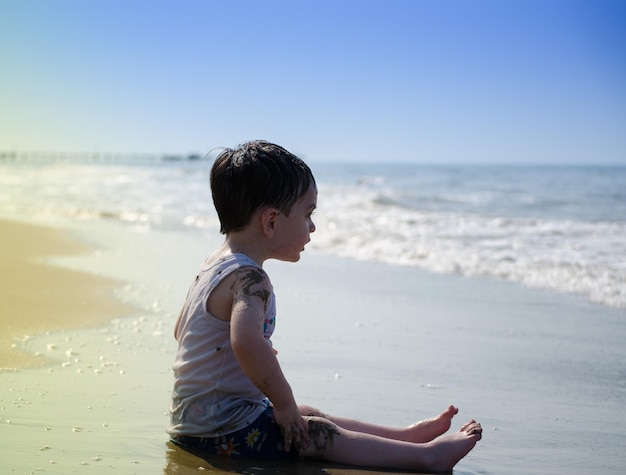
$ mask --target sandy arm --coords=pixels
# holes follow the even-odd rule
[[[243,370],[251,380],[270,400],[274,407],[274,415],[285,436],[285,449],[289,450],[292,443],[298,448],[304,447],[308,440],[307,424],[300,415],[291,388],[284,375],[274,352],[264,337],[263,329],[265,310],[271,291],[270,283],[265,273],[256,268],[245,268],[239,271],[233,285],[233,303],[231,313],[231,344],[236,357]]]

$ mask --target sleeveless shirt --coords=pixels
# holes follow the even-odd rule
[[[179,344],[173,368],[175,381],[170,404],[170,422],[167,431],[172,437],[179,436],[216,437],[237,431],[249,425],[265,410],[264,395],[252,382],[244,372],[236,359],[230,343],[230,322],[217,319],[206,310],[208,297],[224,278],[234,271],[243,267],[255,267],[264,272],[258,264],[244,254],[229,254],[216,261],[204,264],[189,290],[176,330],[176,338]],[[274,293],[272,289],[266,311],[264,329],[264,336],[271,346],[270,338],[274,330],[276,310]]]

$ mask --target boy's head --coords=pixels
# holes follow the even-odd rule
[[[227,234],[242,228],[248,224],[254,212],[263,206],[271,206],[288,215],[294,203],[305,194],[311,185],[315,186],[315,180],[309,167],[300,159],[280,146],[264,141],[252,141],[240,145],[234,149],[226,149],[219,154],[211,170],[210,181],[213,200],[221,225],[220,233]]]

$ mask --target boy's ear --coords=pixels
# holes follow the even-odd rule
[[[267,237],[272,238],[274,235],[276,227],[276,220],[280,213],[276,208],[269,207],[264,209],[261,216],[262,228],[263,232]]]

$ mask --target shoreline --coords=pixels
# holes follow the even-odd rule
[[[484,439],[453,471],[457,475],[566,473],[576,475],[596,471],[619,473],[625,437],[623,407],[623,373],[626,351],[623,347],[624,312],[589,303],[586,299],[525,288],[514,283],[427,273],[414,269],[306,253],[299,264],[273,262],[266,265],[277,294],[279,320],[274,340],[281,364],[299,403],[313,405],[328,413],[394,425],[408,424],[435,414],[451,403],[460,408],[452,430],[473,417],[481,422],[485,430]],[[111,221],[92,223],[62,221],[56,224],[61,236],[75,237],[97,251],[75,256],[71,248],[60,258],[48,259],[61,265],[127,283],[115,295],[137,309],[127,318],[112,319],[103,325],[33,334],[26,349],[53,357],[53,365],[0,374],[0,420],[7,436],[0,458],[15,472],[82,473],[247,473],[272,475],[357,474],[357,469],[315,463],[238,465],[198,458],[169,445],[165,427],[172,384],[171,367],[176,347],[172,329],[189,283],[207,253],[222,237],[203,232],[147,231]],[[592,442],[580,440],[580,426],[594,436]],[[367,472],[390,475],[383,469]]]
[[[3,270],[0,276],[0,324],[3,330],[0,336],[0,371],[23,369],[47,365],[50,361],[39,353],[33,353],[24,348],[31,336],[55,331],[102,326],[116,318],[130,315],[134,309],[115,298],[112,291],[121,285],[119,281],[85,272],[67,269],[45,261],[60,256],[72,256],[84,254],[90,251],[89,247],[72,238],[67,231],[0,218],[0,233],[3,241],[0,250],[0,264]]]

